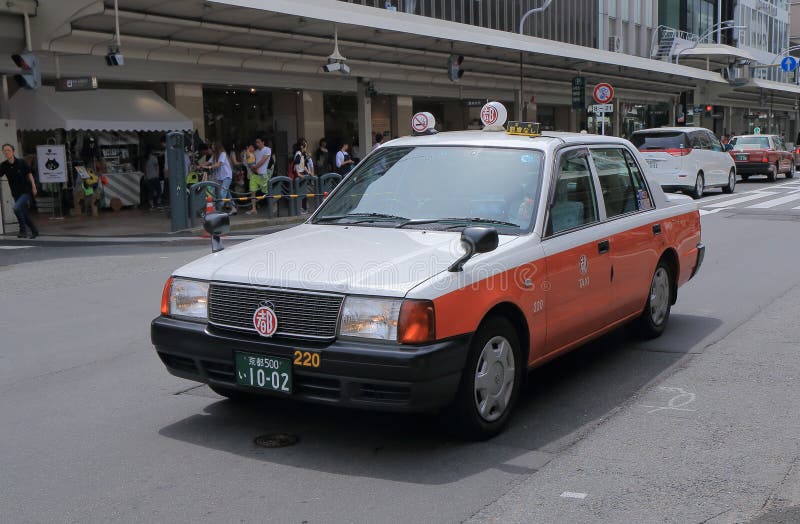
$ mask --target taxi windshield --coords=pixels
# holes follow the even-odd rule
[[[382,227],[398,227],[436,229],[448,229],[476,225],[494,226],[502,234],[519,234],[528,230],[535,215],[542,175],[543,155],[541,151],[504,148],[457,146],[384,147],[365,159],[329,198],[315,215],[312,222],[319,224],[357,224]]]

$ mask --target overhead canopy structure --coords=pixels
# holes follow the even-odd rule
[[[15,120],[19,131],[49,130],[54,129],[104,131],[151,131],[156,132],[179,131],[188,131],[193,129],[193,122],[151,91],[141,90],[101,90],[74,92],[58,92],[52,87],[46,86],[34,91],[20,89],[10,100],[11,116]]]

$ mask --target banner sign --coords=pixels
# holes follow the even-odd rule
[[[40,183],[62,183],[67,182],[67,172],[65,146],[61,145],[39,145],[37,148],[37,158],[38,176]]]

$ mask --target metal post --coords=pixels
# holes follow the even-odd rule
[[[717,24],[720,28],[722,25],[722,0],[718,0],[717,5]],[[717,34],[717,44],[721,44],[721,31],[722,33],[721,29]]]
[[[600,113],[601,121],[601,133],[604,137],[605,135],[605,111],[601,111]]]
[[[167,136],[167,159],[171,228],[172,232],[189,228],[188,211],[188,192],[186,188],[186,172],[184,160],[184,137],[182,132],[170,132]]]

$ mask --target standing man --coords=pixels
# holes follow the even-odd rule
[[[267,146],[262,136],[258,136],[255,141],[256,146],[255,155],[255,163],[251,168],[251,172],[249,180],[249,188],[251,195],[252,208],[245,214],[254,215],[257,213],[257,203],[256,196],[259,191],[266,193],[265,189],[269,180],[268,168],[272,153],[270,147]]]
[[[29,216],[28,207],[31,198],[37,195],[36,185],[30,168],[23,160],[15,157],[15,148],[10,144],[3,144],[2,152],[5,159],[0,165],[0,177],[5,176],[8,181],[15,203],[13,208],[19,224],[18,238],[27,238],[27,229],[30,229],[30,239],[36,238],[39,232]]]

